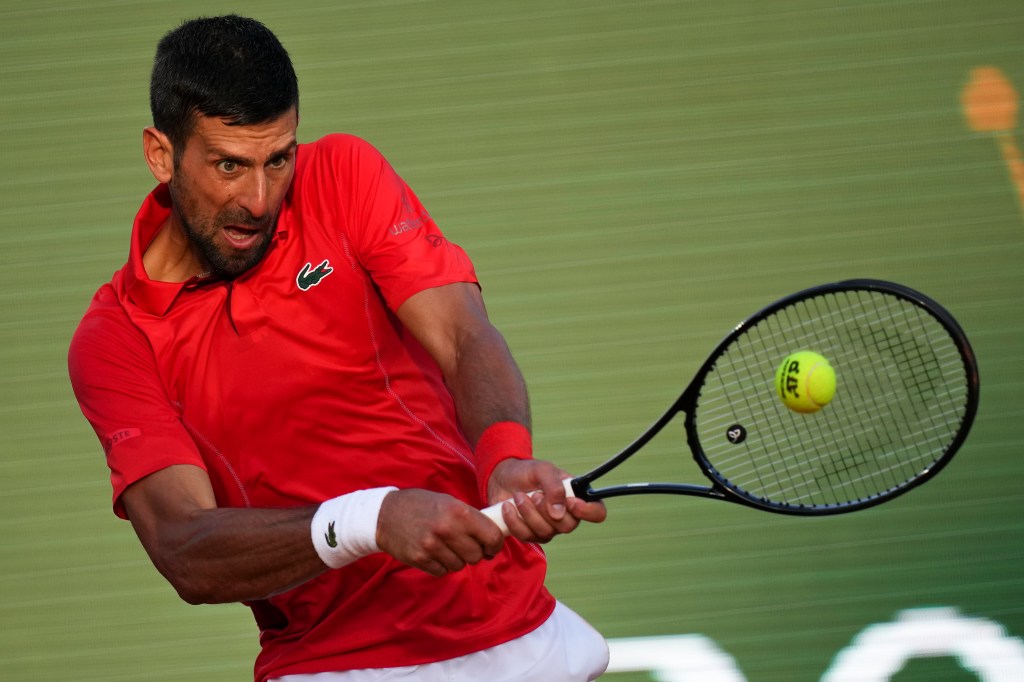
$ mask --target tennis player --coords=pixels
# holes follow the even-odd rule
[[[159,184],[145,199],[135,219],[127,263],[97,292],[72,341],[68,364],[77,399],[103,445],[111,472],[114,512],[130,521],[156,567],[188,603],[246,602],[261,630],[255,680],[346,682],[369,680],[591,680],[607,666],[607,647],[599,634],[544,589],[545,557],[537,544],[606,516],[603,505],[565,497],[560,480],[568,474],[553,464],[533,459],[525,383],[501,335],[488,321],[473,266],[463,250],[446,239],[413,192],[369,143],[350,135],[332,135],[308,144],[297,144],[298,88],[290,58],[275,36],[254,19],[228,16],[188,21],[166,35],[158,45],[151,83],[152,126],[143,131],[144,158]],[[509,539],[478,509],[505,499]]]

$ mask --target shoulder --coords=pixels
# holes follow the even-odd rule
[[[114,281],[103,286],[94,295],[86,312],[76,328],[70,343],[68,360],[73,379],[82,372],[87,372],[98,364],[131,362],[133,358],[138,359],[140,355],[144,357],[149,355],[150,347],[144,335],[131,320],[117,293],[118,277]]]
[[[309,158],[322,158],[326,157],[338,159],[347,158],[359,159],[364,157],[381,158],[380,152],[368,141],[355,135],[344,133],[332,133],[312,142],[300,145],[300,153]]]
[[[292,204],[297,210],[335,213],[357,210],[373,200],[383,179],[391,177],[394,173],[388,163],[372,144],[354,135],[339,133],[328,135],[313,142],[300,145],[297,158],[297,164],[291,199]]]
[[[128,316],[121,303],[116,291],[116,276],[115,280],[100,287],[93,296],[85,313],[79,323],[74,335],[76,339],[81,336],[86,336],[111,324],[116,325],[120,322],[128,322]]]
[[[92,333],[96,329],[104,330],[111,327],[132,328],[131,320],[124,306],[120,292],[123,287],[123,272],[119,271],[110,282],[106,283],[99,288],[93,296],[86,311],[81,320],[76,331],[75,335]]]

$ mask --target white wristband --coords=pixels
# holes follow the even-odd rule
[[[377,521],[383,500],[388,493],[398,489],[392,486],[357,491],[328,500],[321,504],[314,516],[311,525],[311,535],[314,548],[323,562],[332,569],[339,568],[364,556],[381,551],[376,542]]]

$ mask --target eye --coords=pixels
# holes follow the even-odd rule
[[[283,169],[289,162],[289,157],[284,155],[275,157],[268,162],[268,167],[277,170]]]
[[[216,167],[223,172],[229,174],[235,173],[239,167],[238,163],[232,160],[225,159],[218,162]]]

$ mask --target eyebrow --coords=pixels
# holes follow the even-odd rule
[[[225,160],[244,165],[250,165],[253,160],[248,158],[241,157],[235,154],[226,151],[217,146],[210,146],[208,149],[208,158],[215,158]],[[296,139],[292,138],[287,144],[269,154],[268,159],[273,159],[289,155],[297,148],[298,144]]]

